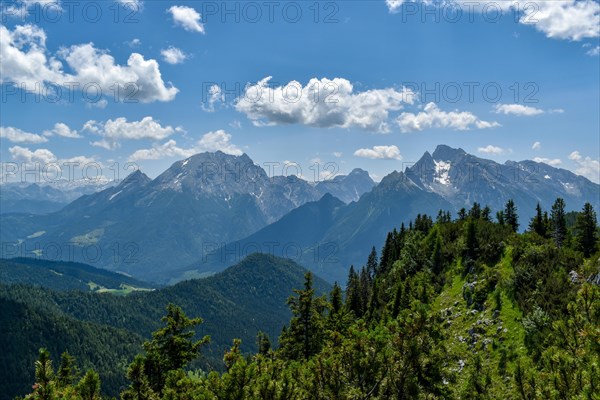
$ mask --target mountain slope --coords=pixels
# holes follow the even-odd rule
[[[54,290],[107,291],[119,292],[144,289],[145,290],[152,289],[151,285],[124,275],[92,267],[85,264],[69,262],[53,261],[29,258],[15,258],[11,259],[0,259],[0,284],[21,284],[45,287]]]
[[[200,316],[205,320],[196,333],[211,336],[211,345],[202,351],[205,356],[196,366],[204,369],[222,368],[223,351],[230,346],[234,338],[242,338],[242,351],[256,351],[255,337],[259,330],[266,332],[275,343],[284,324],[289,321],[290,313],[286,301],[294,289],[302,286],[306,270],[289,260],[262,254],[252,254],[237,264],[210,278],[186,281],[170,287],[150,292],[136,292],[126,296],[114,296],[109,294],[74,291],[54,291],[43,288],[19,285],[0,286],[1,317],[14,322],[14,330],[11,323],[2,323],[0,329],[3,349],[12,349],[6,362],[0,363],[0,383],[7,382],[6,386],[0,387],[0,400],[10,399],[15,395],[24,393],[31,385],[30,374],[19,370],[23,381],[8,385],[14,366],[26,365],[29,370],[40,346],[49,346],[56,358],[65,349],[74,352],[85,365],[98,363],[95,357],[102,357],[103,362],[115,362],[108,367],[99,369],[108,395],[117,395],[122,382],[111,379],[112,375],[124,377],[125,367],[135,352],[140,352],[141,337],[147,338],[159,325],[168,303],[179,304],[188,316]],[[328,292],[332,287],[316,276],[314,280],[317,295]],[[32,321],[26,328],[27,321]]]
[[[162,283],[172,279],[172,270],[195,261],[207,246],[228,243],[250,235],[306,202],[318,200],[325,189],[319,189],[305,181],[294,176],[271,178],[245,154],[238,157],[218,152],[199,154],[175,163],[153,181],[139,171],[134,172],[118,185],[93,194],[82,196],[59,211],[48,215],[4,215],[0,217],[2,242],[10,244],[3,257],[31,256],[78,261],[115,271],[121,271],[144,280]],[[356,173],[339,178],[334,186],[340,191],[359,195],[364,188],[365,173]]]

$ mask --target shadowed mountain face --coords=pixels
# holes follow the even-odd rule
[[[349,200],[353,200],[374,184],[366,172],[356,171],[347,176],[337,177],[335,181],[313,185],[294,176],[271,178],[245,154],[239,157],[218,152],[199,154],[175,163],[153,181],[140,171],[131,174],[118,185],[93,194],[82,196],[59,211],[46,215],[2,215],[0,232],[4,246],[2,257],[37,256],[45,258],[85,262],[95,266],[127,273],[144,280],[164,282],[173,278],[172,270],[196,261],[205,249],[243,238],[276,221],[292,210],[308,202],[317,200],[328,190],[337,191]]]

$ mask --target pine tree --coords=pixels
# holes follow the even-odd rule
[[[362,311],[360,293],[360,283],[358,274],[355,271],[354,266],[351,266],[350,268],[348,280],[347,284],[346,297],[346,305],[349,310],[353,312],[356,317],[360,318],[362,315]]]
[[[210,338],[206,336],[202,339],[196,342],[192,340],[196,333],[191,329],[203,322],[201,318],[188,318],[179,307],[171,303],[167,307],[167,315],[161,319],[166,325],[159,329],[152,334],[152,340],[144,342],[143,346],[147,354],[145,360],[145,372],[148,377],[152,389],[158,394],[162,393],[163,386],[168,372],[182,368],[188,363],[199,356],[201,346],[209,342]]]
[[[47,349],[41,348],[39,351],[38,359],[35,363],[35,376],[36,382],[34,386],[36,394],[40,400],[53,400],[55,391],[53,380],[54,375],[54,371],[52,367],[52,360],[50,359],[50,355]]]
[[[372,287],[372,280],[365,267],[362,267],[360,275],[360,296],[362,315],[366,311],[370,298]]]
[[[342,300],[342,292],[341,287],[337,284],[339,283],[335,282],[332,290],[330,296],[330,302],[331,306],[330,310],[330,314],[335,315],[333,314],[338,314],[342,309],[343,305]]]
[[[271,351],[272,345],[269,336],[265,333],[261,331],[259,331],[257,335],[256,342],[257,342],[258,354],[265,355],[266,355]]]
[[[565,212],[565,203],[562,198],[558,198],[553,205],[551,211],[550,223],[551,227],[551,235],[554,240],[557,247],[561,247],[566,239],[567,233],[566,219]]]
[[[374,246],[373,246],[371,251],[368,257],[367,264],[367,271],[369,274],[372,279],[376,276],[378,268],[378,259],[377,252]]]
[[[469,216],[474,219],[480,219],[481,217],[481,207],[479,203],[475,202],[474,202],[472,207],[470,211],[469,212]]]
[[[467,212],[465,208],[461,208],[458,213],[457,216],[459,221],[463,221],[465,220],[467,216]]]
[[[92,370],[88,370],[77,386],[78,392],[82,400],[100,400],[100,380],[99,376],[96,372]]]
[[[157,400],[158,398],[150,386],[150,384],[145,372],[145,358],[141,355],[137,355],[134,360],[129,366],[127,372],[127,377],[131,384],[126,390],[121,393],[121,400]]]
[[[546,225],[544,220],[544,216],[539,201],[536,207],[536,215],[532,218],[529,226],[531,231],[534,232],[543,237],[545,237],[547,233],[546,229]]]
[[[430,259],[430,263],[432,272],[437,276],[442,270],[443,266],[442,243],[441,236],[438,230],[436,229],[435,239]]]
[[[57,374],[57,382],[59,387],[63,388],[67,386],[72,385],[76,378],[78,373],[77,367],[75,364],[75,358],[65,351],[61,356],[61,362]]]
[[[293,315],[288,329],[280,336],[281,351],[284,356],[289,359],[298,360],[303,359],[307,360],[320,351],[323,344],[324,337],[323,332],[324,321],[323,320],[323,314],[325,310],[325,300],[322,298],[314,298],[313,279],[311,272],[306,272],[305,277],[304,289],[300,290],[294,290],[297,296],[292,296],[288,299],[288,303]]]
[[[586,203],[583,208],[582,212],[577,216],[576,229],[576,238],[579,250],[583,251],[585,258],[589,257],[597,251],[597,218],[596,213],[590,203]]]
[[[504,211],[498,211],[496,214],[497,223],[502,226],[505,225],[505,218]]]
[[[506,224],[510,226],[513,232],[517,232],[519,227],[518,219],[517,208],[513,200],[511,198],[506,204],[504,212],[504,217]]]
[[[492,218],[491,216],[492,212],[491,208],[489,206],[485,206],[481,212],[481,219],[488,222],[491,222]]]
[[[465,270],[467,272],[473,272],[475,260],[477,259],[478,253],[478,244],[476,227],[474,219],[469,218],[466,229],[465,246],[465,251],[463,259]]]

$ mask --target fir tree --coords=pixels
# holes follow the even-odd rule
[[[510,226],[513,232],[517,232],[519,227],[517,208],[513,200],[511,198],[506,204],[504,212],[504,217],[506,224]]]
[[[554,240],[558,248],[562,247],[567,235],[567,231],[565,211],[565,203],[562,198],[558,198],[553,205],[551,211],[550,223],[551,227],[551,236]]]
[[[576,225],[576,238],[579,250],[583,252],[585,257],[589,257],[597,251],[597,218],[596,213],[590,203],[586,203],[583,208],[582,212],[578,214]]]
[[[541,207],[539,201],[536,207],[536,215],[532,218],[529,226],[531,231],[534,232],[543,237],[545,237],[547,233],[546,228],[546,224],[544,220],[544,215]]]

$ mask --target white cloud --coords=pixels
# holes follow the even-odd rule
[[[600,3],[594,0],[547,0],[535,2],[537,9],[527,15],[522,15],[519,22],[526,25],[534,25],[536,29],[546,34],[548,38],[565,39],[576,41],[587,38],[595,38],[600,36]]]
[[[590,48],[586,53],[586,55],[593,56],[599,56],[600,54],[600,46],[595,46],[597,47]]]
[[[511,115],[522,116],[533,116],[537,115],[544,114],[544,110],[538,109],[534,107],[526,106],[518,104],[497,104],[495,107],[495,112],[499,114]]]
[[[486,154],[499,155],[504,153],[506,151],[502,148],[497,146],[489,145],[485,147],[480,147],[478,148],[478,152]]]
[[[101,140],[92,143],[92,145],[112,150],[120,147],[119,139],[134,140],[146,139],[155,140],[162,140],[174,133],[177,129],[170,126],[162,126],[159,122],[148,116],[139,121],[134,121],[128,122],[125,117],[116,118],[115,120],[108,120],[105,122],[99,122],[92,120],[88,121],[84,124],[83,129],[95,134],[102,136]]]
[[[526,3],[517,0],[491,1],[490,0],[477,2],[466,0],[444,0],[439,2],[430,0],[385,0],[390,13],[399,13],[402,4],[409,2],[420,4],[422,14],[424,12],[423,3],[429,7],[435,3],[438,7],[459,6],[463,13],[463,18],[471,9],[479,12],[489,9],[490,4],[494,6],[493,10],[500,9],[505,15],[516,13],[519,24],[530,25],[550,38],[578,41],[587,38],[595,38],[600,36],[600,3],[595,0],[541,0],[532,2],[530,6],[525,7]]]
[[[537,141],[535,142],[534,142],[532,146],[532,150],[536,150],[536,151],[541,149],[542,145],[541,146],[541,142]]]
[[[9,148],[9,151],[13,159],[13,160],[28,163],[38,163],[47,164],[52,163],[57,161],[57,157],[48,149],[38,149],[33,151],[28,148],[19,146],[16,146]]]
[[[496,122],[490,122],[481,120],[473,114],[469,112],[452,111],[448,112],[440,110],[436,104],[431,102],[424,106],[424,110],[418,114],[408,113],[402,113],[396,120],[396,121],[402,132],[420,131],[430,128],[447,128],[464,131],[474,128],[481,129],[491,128],[501,126]]]
[[[298,124],[327,128],[336,127],[345,128],[356,127],[367,130],[385,133],[389,131],[387,120],[390,112],[402,109],[404,103],[414,104],[415,93],[405,88],[398,90],[391,88],[355,92],[352,83],[343,78],[321,79],[313,78],[303,87],[298,81],[291,81],[285,86],[269,87],[272,77],[267,77],[256,84],[247,86],[244,93],[236,102],[236,110],[245,114],[256,126],[267,125]]]
[[[50,54],[46,47],[46,34],[44,30],[34,25],[17,25],[12,32],[4,26],[0,26],[0,52],[3,56],[0,65],[2,71],[1,82],[15,82],[20,85],[25,85],[26,90],[32,92],[41,92],[40,84],[51,84],[69,88],[69,90],[80,90],[87,85],[89,89],[86,93],[90,96],[95,95],[98,91],[105,96],[113,96],[117,93],[119,99],[135,100],[146,103],[156,101],[172,101],[178,92],[177,88],[164,84],[158,64],[155,60],[147,60],[140,54],[132,52],[127,61],[127,65],[117,65],[113,57],[106,51],[95,48],[93,43],[76,45],[61,48],[56,54]],[[65,72],[64,67],[70,68],[71,73]],[[117,91],[116,86],[124,89]]]
[[[139,38],[135,38],[129,41],[125,41],[124,43],[131,48],[135,48],[140,46],[142,42],[141,41]]]
[[[398,160],[402,159],[399,148],[394,145],[390,146],[375,146],[372,148],[363,148],[359,149],[354,152],[354,156],[365,158],[374,159],[378,159],[391,160],[393,159]]]
[[[392,13],[397,13],[401,7],[405,0],[385,0],[387,6],[391,14]]]
[[[569,159],[575,163],[577,167],[575,171],[576,173],[585,177],[596,183],[600,183],[600,160],[595,160],[590,157],[583,157],[579,151],[574,151],[569,155]]]
[[[209,132],[203,135],[201,139],[197,142],[197,146],[195,148],[195,152],[204,151],[214,152],[217,151],[221,151],[227,154],[236,155],[242,155],[243,153],[241,150],[231,143],[231,135],[223,130],[217,130],[219,131]]]
[[[220,87],[215,84],[209,88],[208,104],[206,106],[205,102],[201,104],[202,109],[207,112],[215,112],[215,103],[219,101],[223,104],[225,101],[225,97]]]
[[[162,144],[158,144],[149,149],[141,149],[136,151],[129,157],[129,161],[156,160],[171,157],[175,157],[186,158],[201,152],[210,152],[221,151],[228,154],[235,155],[240,155],[244,153],[241,150],[231,143],[231,135],[222,130],[205,133],[191,148],[184,148],[178,147],[176,141],[172,139]]]
[[[5,139],[11,142],[16,143],[28,143],[35,144],[47,142],[48,140],[44,137],[40,135],[26,132],[20,129],[12,127],[0,127],[0,138]]]
[[[192,31],[196,32],[205,33],[204,24],[200,23],[201,16],[195,9],[190,7],[184,6],[171,6],[167,11],[171,13],[173,19],[176,25],[179,25],[188,31]]]
[[[562,164],[562,160],[558,159],[552,159],[541,157],[536,157],[532,160],[535,162],[540,163],[544,163],[553,166],[557,166]]]
[[[333,152],[332,155],[337,158],[341,158],[343,154],[341,153],[343,152]]]
[[[166,49],[161,50],[161,54],[163,57],[164,61],[170,64],[178,64],[182,63],[186,60],[188,56],[181,50],[172,46],[170,46]]]
[[[56,123],[52,130],[47,130],[43,132],[44,136],[53,136],[55,135],[68,138],[81,138],[81,137],[76,130],[72,130],[69,126],[63,123]]]

